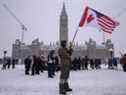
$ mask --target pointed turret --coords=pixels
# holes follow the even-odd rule
[[[59,37],[60,42],[64,40],[68,42],[68,17],[66,11],[65,3],[63,3],[63,5],[60,17],[60,34],[59,32],[60,36],[59,34],[60,39]]]
[[[67,16],[66,10],[65,3],[63,3],[62,11],[61,12],[61,16]]]

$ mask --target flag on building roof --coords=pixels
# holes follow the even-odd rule
[[[91,25],[96,26],[105,32],[112,34],[110,33],[113,33],[111,32],[115,30],[114,29],[120,24],[118,22],[112,19],[106,15],[103,14],[91,8],[87,7],[86,7],[81,19],[80,24],[79,22],[79,27],[83,27],[85,25]]]

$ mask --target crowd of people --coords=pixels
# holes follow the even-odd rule
[[[59,63],[59,60],[57,56],[53,56],[55,55],[55,51],[53,50],[51,50],[46,59],[44,56],[34,56],[36,55],[26,57],[24,61],[25,69],[25,74],[28,75],[36,75],[37,74],[38,75],[42,72],[46,70],[48,71],[48,76],[49,78],[53,78],[55,76],[55,72],[59,70],[59,65],[58,67]]]
[[[53,78],[55,76],[55,72],[60,70],[60,66],[59,57],[55,55],[55,50],[51,50],[48,55],[47,58],[43,56],[34,56],[36,55],[31,56],[27,56],[24,61],[25,67],[25,74],[28,75],[31,73],[31,75],[39,74],[45,70],[49,71],[48,72],[48,76],[49,78]],[[101,68],[101,64],[103,64],[103,60],[97,58],[95,59],[88,58],[88,56],[83,57],[79,56],[80,57],[76,57],[72,59],[71,64],[71,70],[76,70],[74,71],[81,70],[95,69],[99,69]],[[124,72],[125,71],[126,71],[125,60],[126,62],[125,57],[126,56],[124,53],[124,57],[123,55],[121,59],[120,57],[120,60],[114,57],[109,59],[107,60],[109,61],[104,62],[108,67],[108,69],[117,69],[118,67],[118,65],[120,62]],[[4,60],[2,68],[2,70],[4,70],[12,68],[14,69],[15,68],[15,64],[18,64],[18,60],[17,59],[13,59],[9,57],[5,57]]]
[[[48,55],[47,58],[43,56],[34,56],[36,55],[26,57],[24,61],[25,67],[25,74],[28,75],[31,73],[31,75],[40,74],[40,72],[42,72],[46,70],[48,71],[48,76],[49,78],[53,78],[55,76],[55,72],[59,71],[60,69],[60,60],[58,56],[55,56],[55,51],[53,50],[51,50]],[[84,56],[86,57],[78,57],[78,58],[76,57],[72,59],[71,64],[71,70],[78,71],[76,70],[81,70],[96,69],[101,69],[101,65],[103,64],[103,60],[102,60],[98,58],[94,59],[88,58],[88,56]],[[120,64],[119,59],[115,58],[110,59],[112,58],[108,59],[108,61],[104,62],[105,64],[108,68],[109,69],[117,69],[118,67],[119,62]]]
[[[74,70],[88,70],[90,66],[91,69],[100,69],[101,61],[100,59],[95,59],[95,60],[87,58],[89,57],[87,56],[86,56],[82,58],[81,57],[77,58],[74,58],[72,62],[72,67],[70,67]]]
[[[43,66],[45,62],[44,61],[43,59],[42,61],[43,57],[42,56],[38,57],[34,55],[33,56],[29,56],[25,58],[24,62],[25,68],[25,74],[28,75],[30,74],[33,75],[37,74],[38,75],[41,73],[39,72],[43,72],[45,66]]]
[[[14,69],[16,64],[18,64],[18,60],[13,58],[8,57],[4,57],[3,59],[3,63],[2,70],[10,69],[10,68]]]
[[[60,66],[59,57],[57,56],[55,56],[55,50],[51,50],[48,55],[46,59],[44,56],[34,56],[36,55],[31,56],[27,56],[24,61],[25,67],[25,74],[28,75],[29,75],[31,71],[31,75],[39,74],[45,70],[49,71],[48,72],[48,77],[52,79],[55,74],[55,72],[60,70]],[[92,59],[87,57],[89,56],[84,56],[86,57],[78,57],[78,58],[76,57],[72,59],[71,64],[71,70],[88,70],[89,68],[92,69],[99,69],[101,68],[101,64],[103,64],[102,60],[97,58],[98,59]],[[14,59],[12,59],[9,57],[5,57],[4,59],[4,63],[2,67],[3,70],[13,68],[15,68],[15,64],[18,64],[18,60]],[[108,62],[107,60],[106,65],[108,65],[108,69],[114,69],[118,68],[118,63],[123,63],[121,62],[125,63],[123,61],[119,62],[119,59],[115,58],[111,58],[113,59],[108,59]],[[125,64],[124,66],[121,67],[125,68]]]

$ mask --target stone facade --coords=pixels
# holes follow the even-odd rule
[[[72,58],[77,57],[81,57],[88,56],[90,58],[96,59],[94,58],[106,59],[107,57],[107,59],[111,57],[111,53],[110,49],[113,49],[114,50],[114,47],[110,40],[107,40],[105,44],[103,45],[97,45],[96,42],[91,39],[90,38],[88,43],[87,41],[84,45],[75,45],[74,47],[74,51],[72,57]],[[13,44],[12,55],[13,58],[19,59],[23,59],[28,56],[30,55],[34,55],[38,56],[42,55],[47,56],[50,50],[56,50],[56,53],[59,47],[60,46],[56,44],[50,45],[46,45],[42,44],[38,41],[33,40],[36,42],[33,43],[32,41],[31,45],[22,45],[22,46],[18,44],[17,43]],[[114,55],[114,51],[113,52]]]
[[[77,46],[74,47],[73,58],[76,57],[80,57],[78,56],[82,57],[87,56],[90,58],[95,59],[95,58],[106,59],[111,58],[111,53],[110,49],[113,49],[114,50],[114,47],[111,41],[112,40],[107,40],[105,44],[103,45],[97,45],[96,42],[91,39],[89,39],[89,42],[86,42],[85,45],[81,46],[83,45]],[[113,52],[114,55],[114,51]]]

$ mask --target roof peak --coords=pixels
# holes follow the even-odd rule
[[[65,2],[63,2],[63,7],[62,8],[61,15],[67,15],[66,11]]]

